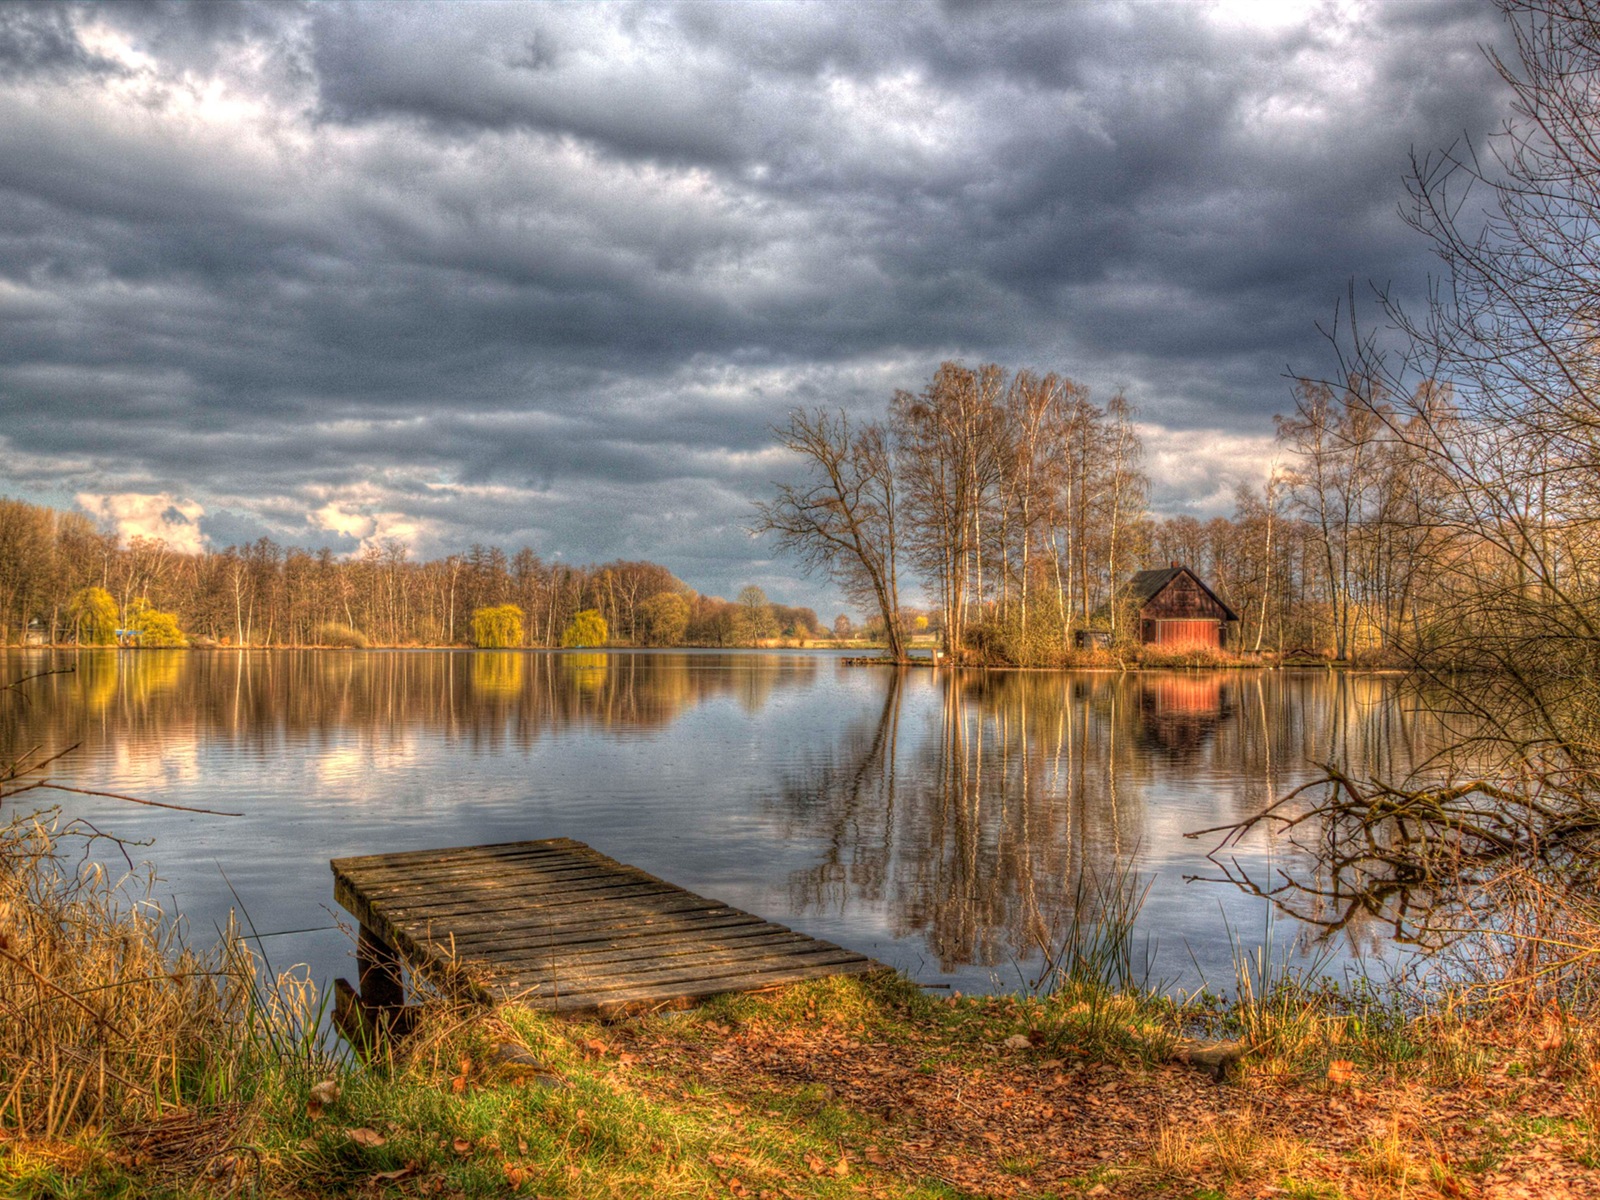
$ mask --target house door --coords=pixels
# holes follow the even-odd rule
[[[1193,646],[1220,647],[1219,622],[1212,620],[1159,620],[1157,626],[1156,643],[1165,646]]]

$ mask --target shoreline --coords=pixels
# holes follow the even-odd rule
[[[965,663],[935,662],[930,655],[917,655],[905,660],[893,660],[882,654],[852,653],[871,647],[800,644],[718,646],[706,644],[685,644],[669,646],[613,645],[594,647],[527,646],[486,648],[459,644],[376,644],[363,647],[304,644],[147,646],[93,646],[70,644],[0,645],[0,652],[97,653],[111,651],[143,653],[180,651],[201,653],[294,652],[362,653],[367,652],[447,652],[497,654],[548,654],[667,653],[686,651],[732,653],[780,652],[852,656],[838,659],[848,666],[923,668],[958,671],[1121,674],[1148,671],[1222,671],[1301,670],[1401,675],[1414,673],[1409,668],[1347,660],[1301,661],[1246,660],[1109,664],[1099,660],[1076,664],[1027,666],[1002,663]]]
[[[320,998],[303,980],[259,978],[252,958],[201,956],[247,997],[242,1006],[167,1010],[168,1028],[142,1030],[173,1047],[171,1084],[145,1080],[123,1061],[100,1077],[101,1107],[38,1103],[77,1080],[30,1080],[0,1031],[0,1192],[25,1196],[143,1195],[189,1200],[237,1192],[286,1200],[308,1196],[566,1197],[708,1195],[939,1200],[953,1196],[1181,1198],[1280,1194],[1315,1200],[1375,1200],[1400,1193],[1451,1197],[1527,1194],[1556,1198],[1600,1193],[1600,1107],[1594,1091],[1600,1040],[1579,1014],[1545,1006],[1412,1004],[1398,992],[1309,990],[1287,975],[1259,999],[1117,990],[1090,974],[1060,976],[1045,993],[931,997],[900,975],[839,977],[608,1022],[430,999],[406,1039],[352,1055],[319,1026]],[[113,1016],[103,987],[56,960],[41,1002],[60,1042],[107,1053],[94,1024],[150,1009],[148,993],[180,994],[177,975],[124,980]],[[129,913],[100,934],[124,944],[154,935]],[[1193,1033],[1230,1038],[1219,1059],[1191,1050]],[[35,946],[31,938],[12,948],[0,969]]]

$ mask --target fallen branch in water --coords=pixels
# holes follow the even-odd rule
[[[1524,781],[1473,780],[1405,789],[1371,779],[1359,782],[1329,763],[1321,775],[1246,820],[1187,833],[1188,838],[1222,835],[1209,856],[1222,872],[1220,880],[1269,901],[1326,936],[1355,930],[1368,921],[1386,925],[1392,940],[1433,950],[1451,948],[1452,970],[1494,991],[1520,987],[1530,993],[1554,988],[1562,994],[1591,986],[1600,954],[1600,799],[1562,775],[1529,773]],[[1228,852],[1259,830],[1281,837],[1302,856],[1277,856],[1268,878],[1252,877],[1249,868]]]
[[[1269,826],[1284,834],[1311,825],[1320,848],[1334,851],[1323,862],[1334,867],[1365,861],[1384,862],[1419,879],[1433,879],[1442,868],[1453,874],[1466,867],[1529,857],[1549,858],[1592,848],[1585,843],[1600,834],[1600,811],[1592,798],[1549,779],[1539,779],[1522,789],[1480,779],[1444,786],[1404,789],[1378,781],[1358,782],[1332,764],[1320,764],[1324,775],[1299,787],[1246,820],[1185,833],[1191,839],[1222,833],[1211,857],[1239,843],[1258,827]],[[1320,787],[1329,789],[1325,799],[1296,807],[1299,798]]]
[[[41,788],[84,795],[110,798],[139,805],[199,814],[238,817],[245,815],[241,812],[224,811],[149,800],[113,792],[80,788],[41,780],[17,791],[23,791]]]

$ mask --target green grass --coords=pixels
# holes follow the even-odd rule
[[[1344,1160],[1251,1121],[1171,1130],[1162,1148],[1122,1147],[1124,1159],[1085,1172],[1064,1194],[1106,1189],[1161,1196],[1251,1194],[1265,1184],[1310,1200],[1342,1197],[1339,1185],[1305,1177],[1339,1165],[1385,1184],[1483,1172],[1534,1141],[1559,1145],[1578,1163],[1600,1158],[1600,1068],[1587,1024],[1559,1014],[1510,1047],[1485,1038],[1486,1014],[1359,982],[1340,988],[1282,968],[1269,943],[1244,956],[1234,995],[1169,996],[1147,980],[1132,934],[1143,890],[1133,875],[1079,882],[1073,923],[1056,932],[1046,975],[1031,995],[935,998],[897,976],[825,979],[773,995],[724,997],[692,1011],[643,1019],[628,1033],[513,1008],[494,1013],[433,1001],[416,1033],[376,1061],[362,1061],[327,1038],[322,1000],[302,976],[276,976],[227,930],[216,956],[196,958],[160,923],[125,920],[112,893],[49,872],[49,855],[37,859],[46,921],[28,944],[57,989],[32,987],[30,1018],[60,1044],[13,1040],[17,1052],[0,1064],[0,1105],[0,1194],[9,1198],[403,1197],[788,1195],[826,1200],[867,1190],[884,1197],[954,1197],[952,1185],[852,1157],[895,1136],[891,1115],[851,1105],[848,1086],[820,1059],[815,1075],[731,1079],[692,1068],[732,1039],[829,1034],[807,1045],[894,1047],[904,1068],[926,1077],[1059,1065],[1099,1064],[1083,1075],[1147,1074],[1194,1032],[1251,1041],[1240,1098],[1258,1084],[1344,1096],[1390,1079],[1495,1096],[1502,1113],[1475,1126],[1472,1148],[1450,1164],[1397,1133]],[[127,961],[142,963],[141,1045],[166,1056],[152,1066],[136,1045],[116,1059],[147,1070],[122,1090],[105,1084],[98,1109],[76,1102],[59,1080],[36,1086],[18,1070],[22,1055],[68,1054],[95,1033],[70,989],[97,996]],[[1571,1079],[1581,1116],[1515,1116],[1513,1100],[1550,1076]],[[1037,1154],[1005,1149],[987,1164],[1027,1192]],[[540,1079],[499,1066],[496,1050],[511,1043],[538,1061]],[[208,963],[207,990],[192,994],[166,968],[191,961]],[[671,1051],[624,1063],[608,1044],[632,1036]],[[317,1113],[307,1107],[312,1085],[333,1079],[340,1095]],[[50,841],[35,829],[14,831],[14,846],[38,849]],[[109,1018],[134,1029],[126,1004]]]
[[[614,1053],[595,1055],[586,1043],[618,1038],[605,1026],[556,1020],[529,1011],[465,1012],[441,1004],[403,1050],[378,1063],[324,1059],[313,1072],[302,1041],[259,1037],[254,1068],[228,1099],[244,1104],[238,1126],[186,1163],[129,1162],[106,1133],[87,1129],[59,1143],[0,1147],[0,1194],[22,1198],[147,1196],[179,1200],[222,1194],[229,1182],[263,1196],[676,1196],[784,1194],[820,1198],[852,1196],[864,1181],[884,1197],[931,1197],[959,1195],[941,1181],[899,1177],[854,1160],[836,1175],[842,1147],[870,1145],[885,1133],[879,1118],[851,1107],[830,1085],[813,1080],[751,1082],[735,1095],[664,1068],[620,1068]],[[1222,1025],[1281,1019],[1320,1029],[1318,1048],[1273,1061],[1274,1069],[1317,1087],[1333,1056],[1357,1061],[1366,1072],[1422,1064],[1435,1079],[1462,1074],[1451,1062],[1468,1040],[1462,1026],[1440,1018],[1406,1020],[1371,996],[1318,988],[1287,998],[1247,1015],[1215,998],[1190,1005],[1144,993],[1117,993],[1084,979],[1042,996],[932,999],[901,981],[833,980],[793,989],[776,997],[732,997],[640,1027],[677,1044],[714,1048],[733,1033],[816,1026],[862,1038],[916,1044],[926,1073],[992,1065],[997,1044],[1018,1033],[1050,1031],[1033,1052],[1146,1069],[1198,1015]],[[1267,1133],[1243,1127],[1233,1140],[1201,1138],[1190,1145],[1196,1179],[1151,1184],[1151,1194],[1195,1196],[1247,1194],[1265,1179],[1286,1196],[1334,1200],[1346,1194],[1335,1182],[1305,1178],[1289,1160],[1268,1176],[1274,1144]],[[1568,1118],[1530,1117],[1497,1126],[1492,1150],[1442,1167],[1416,1160],[1416,1169],[1477,1174],[1535,1138],[1555,1138],[1588,1155],[1595,1131]],[[552,1087],[496,1072],[492,1050],[508,1038],[527,1048],[563,1086]],[[1136,1158],[1086,1171],[1064,1195],[1150,1182]],[[317,1117],[306,1111],[308,1080],[323,1069],[339,1081],[341,1096]],[[1040,1165],[1032,1155],[1007,1155],[993,1165],[1023,1183]],[[1394,1170],[1374,1143],[1371,1172]],[[233,1154],[240,1167],[231,1173],[213,1160]]]

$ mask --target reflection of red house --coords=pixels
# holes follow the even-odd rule
[[[1227,622],[1239,620],[1233,610],[1190,570],[1175,561],[1169,568],[1139,571],[1130,581],[1129,593],[1138,610],[1140,641],[1145,644],[1177,648],[1207,647],[1220,648],[1226,645]]]
[[[1197,675],[1186,673],[1181,675],[1147,674],[1139,678],[1138,705],[1140,739],[1145,744],[1161,748],[1174,756],[1182,757],[1196,752],[1230,715],[1232,706],[1224,690],[1225,674],[1213,672]]]
[[[1151,700],[1151,709],[1154,716],[1218,717],[1222,712],[1221,676],[1211,675],[1192,678],[1159,678],[1153,681],[1147,690]]]

